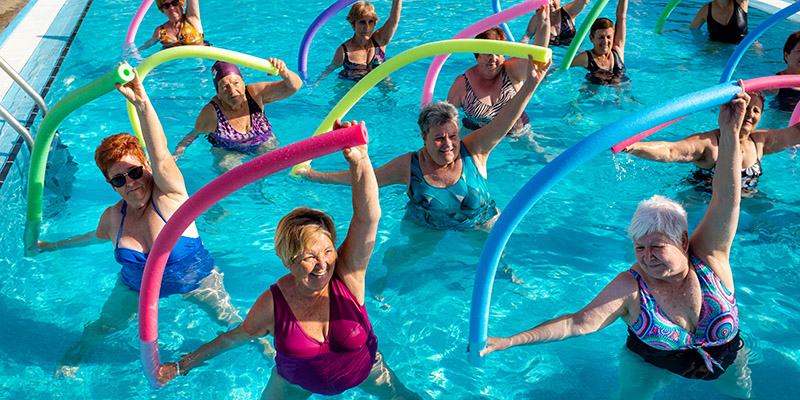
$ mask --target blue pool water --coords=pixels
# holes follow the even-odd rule
[[[591,336],[492,354],[482,369],[466,363],[467,323],[472,288],[482,236],[462,233],[410,232],[413,241],[441,239],[431,254],[415,254],[400,223],[406,200],[403,187],[381,189],[382,217],[377,245],[367,277],[369,313],[386,360],[406,385],[425,396],[441,399],[608,398],[618,389],[618,355],[625,341],[625,326],[621,321]],[[0,398],[258,398],[274,364],[246,346],[227,353],[157,391],[150,389],[140,369],[136,322],[109,337],[85,359],[76,379],[53,380],[53,368],[66,349],[77,341],[85,324],[96,319],[116,280],[118,269],[107,244],[23,258],[21,242],[25,203],[19,178],[7,181],[2,193],[0,257],[0,317],[3,321],[0,351]],[[504,259],[525,282],[519,285],[500,275],[494,286],[489,335],[510,335],[558,315],[578,310],[635,259],[625,230],[638,201],[657,193],[681,200],[688,208],[691,228],[701,220],[705,200],[680,181],[692,170],[691,166],[658,164],[608,152],[590,160],[557,184],[530,211],[509,241]],[[664,3],[635,0],[630,3],[626,63],[632,83],[622,88],[586,88],[581,68],[552,76],[542,84],[527,108],[533,133],[501,142],[488,163],[490,188],[501,209],[544,165],[579,140],[622,117],[662,101],[716,84],[733,46],[707,42],[684,29],[657,35],[651,29]],[[798,304],[799,190],[795,188],[800,168],[795,152],[789,151],[764,158],[759,198],[745,200],[732,255],[742,333],[750,350],[749,361],[755,398],[789,399],[800,381],[800,308]],[[260,293],[286,272],[273,252],[272,239],[278,218],[300,204],[329,211],[343,233],[351,213],[348,188],[297,182],[280,173],[246,186],[197,219],[201,235],[225,277],[226,288],[243,315]],[[63,206],[45,203],[42,239],[55,240],[93,230],[102,210],[119,199],[102,181],[92,153],[102,137],[130,129],[121,96],[113,92],[78,110],[59,127],[62,137],[78,165],[71,196]],[[201,6],[206,38],[216,46],[264,57],[279,57],[295,70],[300,39],[310,23],[331,2],[303,0],[288,7],[272,2],[203,0]],[[392,73],[391,84],[372,89],[346,116],[366,122],[371,134],[370,153],[375,166],[421,146],[416,119],[428,59]],[[114,67],[134,8],[129,0],[94,1],[46,100],[51,104]],[[149,75],[145,84],[173,147],[191,129],[198,111],[213,94],[208,60],[186,60],[164,64]],[[400,27],[387,51],[389,56],[430,41],[448,39],[469,24],[492,13],[490,2],[444,0],[436,2],[406,1]],[[276,134],[284,145],[308,137],[350,86],[331,75],[313,87],[304,87],[294,97],[265,107]],[[174,296],[160,301],[160,340],[163,359],[173,359],[214,338],[220,330],[200,309]],[[759,48],[748,51],[734,77],[750,78],[771,75],[784,68],[781,51],[785,38],[798,26],[783,22],[762,36]],[[353,33],[341,12],[319,31],[310,49],[309,74],[314,79],[330,60],[336,47]],[[191,193],[216,177],[207,143],[198,139],[179,162]],[[716,127],[716,111],[707,109],[655,135],[660,139],[674,139]],[[656,398],[721,398],[712,384],[676,378]],[[471,55],[453,55],[444,67],[434,98],[443,99],[453,78],[474,63]],[[702,2],[684,1],[664,28],[686,27]],[[164,19],[153,7],[144,20],[136,42],[142,43]],[[759,127],[785,127],[790,114],[767,109]],[[317,170],[345,169],[346,165],[338,153],[314,162]],[[390,0],[375,1],[379,17],[387,18]],[[267,79],[261,72],[243,70],[247,83]],[[751,29],[766,18],[766,14],[750,9]],[[334,399],[358,399],[366,394],[354,389]],[[527,18],[508,24],[521,37]],[[413,264],[396,266],[413,253]],[[566,49],[554,50],[557,62]],[[613,3],[603,14],[613,16]]]

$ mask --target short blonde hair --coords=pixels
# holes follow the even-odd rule
[[[295,258],[301,254],[312,242],[316,240],[322,235],[327,236],[335,246],[336,244],[336,235],[335,226],[331,217],[322,211],[305,207],[300,207],[293,210],[283,217],[279,222],[276,229],[274,241],[275,254],[287,265],[291,264]]]
[[[372,4],[366,1],[357,1],[351,8],[346,19],[351,25],[351,26],[355,26],[356,21],[365,16],[371,16],[375,21],[377,23],[379,19]]]

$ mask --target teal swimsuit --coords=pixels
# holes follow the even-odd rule
[[[487,180],[479,172],[466,146],[461,141],[460,150],[462,162],[462,176],[454,185],[446,188],[434,187],[425,180],[421,171],[417,152],[412,152],[410,181],[407,190],[409,200],[404,218],[422,226],[445,230],[462,230],[471,229],[488,221],[495,217],[498,213],[494,200],[492,200],[488,190]]]
[[[650,363],[688,378],[710,380],[718,378],[736,358],[736,352],[744,345],[739,336],[739,324],[738,311],[735,296],[727,290],[711,269],[696,255],[690,253],[691,263],[698,278],[702,292],[702,308],[694,335],[669,319],[661,310],[642,277],[632,269],[628,271],[638,280],[641,305],[639,315],[635,323],[629,327],[628,348],[641,356]]]

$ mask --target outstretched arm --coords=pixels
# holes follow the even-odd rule
[[[278,74],[282,79],[281,81],[261,82],[248,85],[248,89],[250,89],[252,94],[257,98],[260,104],[266,104],[284,99],[289,97],[298,91],[302,86],[302,81],[297,74],[288,69],[282,60],[275,58],[269,58],[268,60],[278,70]]]
[[[391,40],[397,29],[399,23],[402,6],[402,0],[393,0],[389,17],[381,28],[376,31],[373,35],[379,46],[386,46]]]
[[[747,106],[750,99],[746,93],[741,92],[729,103],[721,106],[719,121],[720,130],[719,149],[712,186],[712,196],[705,214],[690,238],[690,245],[693,251],[711,267],[726,287],[733,292],[733,281],[729,261],[730,249],[738,224],[741,196],[741,169],[742,157],[738,133],[743,122]]]
[[[97,237],[94,230],[84,234],[73,236],[69,238],[54,242],[48,242],[39,240],[37,244],[30,248],[41,252],[47,252],[70,248],[81,247],[104,242],[107,239],[102,239]]]
[[[337,69],[343,66],[344,60],[344,51],[342,47],[344,45],[340,45],[336,50],[333,58],[331,62],[322,73],[318,79],[314,82],[314,86],[315,85],[328,75]]]
[[[398,157],[381,167],[374,170],[379,187],[387,186],[397,184],[407,185],[410,178],[410,152]],[[331,172],[319,172],[309,167],[298,171],[297,174],[303,176],[313,182],[329,184],[352,185],[351,172],[347,170]]]
[[[636,317],[629,310],[635,310],[637,287],[636,279],[628,272],[623,272],[608,284],[591,302],[578,312],[561,316],[545,322],[525,331],[509,337],[489,337],[485,348],[479,352],[481,356],[515,346],[537,344],[563,340],[571,337],[586,335],[597,331],[607,326],[621,316],[629,323],[634,323]]]
[[[623,150],[626,153],[649,160],[665,163],[679,162],[680,163],[697,163],[703,158],[708,145],[708,140],[701,137],[707,134],[695,134],[676,142],[657,141],[647,142],[637,142],[630,145]]]
[[[800,144],[800,122],[787,128],[758,131],[751,134],[756,140],[760,139],[763,140],[763,154],[766,155],[776,153],[784,150],[790,147]]]

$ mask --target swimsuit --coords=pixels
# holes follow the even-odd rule
[[[505,68],[501,68],[502,80],[502,85],[500,93],[495,103],[491,105],[487,105],[476,96],[470,84],[466,74],[462,74],[465,80],[465,89],[466,91],[462,107],[466,117],[461,120],[465,128],[475,130],[491,122],[497,115],[502,107],[510,101],[517,93],[510,78],[506,72]],[[523,125],[529,122],[528,116],[523,112],[521,119]]]
[[[450,229],[459,230],[470,229],[489,221],[499,213],[494,202],[489,194],[487,180],[479,172],[467,148],[462,142],[460,146],[462,165],[462,174],[460,178],[454,185],[445,188],[435,187],[429,184],[425,179],[420,168],[418,153],[413,151],[410,166],[410,179],[407,191],[409,199],[404,218],[422,226],[426,226],[436,229]]]
[[[189,292],[200,287],[199,282],[214,270],[214,262],[207,250],[203,246],[202,241],[199,237],[193,238],[181,236],[170,253],[164,270],[160,292],[160,297],[165,297],[172,294]],[[127,203],[123,202],[121,210],[122,217],[114,251],[115,259],[122,267],[120,274],[123,282],[133,290],[140,291],[144,269],[149,254],[130,249],[118,247],[126,213]],[[166,224],[166,220],[162,215],[151,198],[150,201],[154,209]]]
[[[755,190],[757,186],[759,178],[763,173],[761,165],[760,158],[757,158],[756,162],[752,165],[746,168],[742,168],[741,173],[741,188],[744,190]],[[714,174],[715,165],[710,168],[697,168],[693,174],[687,180],[689,183],[697,185],[698,184],[703,186],[703,188],[710,190]],[[719,140],[719,134],[717,131],[717,139]],[[752,137],[749,138],[752,142]]]
[[[341,46],[344,52],[343,70],[339,73],[339,77],[345,79],[358,81],[371,71],[377,67],[386,60],[385,54],[374,38],[371,38],[374,48],[374,54],[372,60],[367,64],[358,64],[349,61],[347,49],[344,42]]]
[[[738,310],[734,294],[727,290],[711,268],[706,265],[700,258],[690,252],[691,263],[699,281],[702,293],[702,307],[695,332],[691,333],[673,322],[664,314],[651,294],[643,278],[633,269],[628,270],[638,281],[641,307],[639,315],[635,323],[629,327],[628,348],[641,356],[650,363],[688,378],[711,380],[720,376],[736,357],[736,353],[743,345],[739,333]]]
[[[163,46],[163,48],[167,48],[182,45],[203,45],[204,43],[203,34],[198,32],[187,20],[183,19],[183,26],[178,35],[177,39],[169,36],[166,32],[164,25],[160,26],[159,41]]]
[[[590,81],[590,83],[603,85],[620,83],[630,80],[625,76],[626,68],[624,64],[616,50],[612,49],[611,51],[613,56],[614,64],[612,70],[606,70],[599,67],[595,61],[591,50],[586,51],[587,57],[587,64],[586,69],[590,72],[586,74],[586,79]]]
[[[245,133],[241,133],[235,130],[224,115],[218,105],[213,101],[210,102],[216,111],[218,122],[216,130],[208,136],[209,142],[215,147],[247,154],[256,154],[258,146],[275,138],[274,134],[272,133],[271,126],[262,109],[249,93],[247,89],[245,91],[252,126],[250,132]]]
[[[326,395],[334,395],[359,385],[367,378],[376,360],[377,342],[367,315],[365,305],[359,305],[357,300],[335,273],[330,282],[330,291],[329,332],[323,343],[310,337],[301,327],[277,284],[270,286],[274,304],[274,346],[276,350],[275,362],[278,374],[289,382],[311,392]]]
[[[561,20],[559,33],[555,35],[551,34],[549,44],[551,46],[566,46],[570,45],[576,33],[576,28],[572,19],[568,12],[567,13],[562,6],[560,9]]]
[[[737,44],[745,37],[748,32],[747,21],[747,13],[741,7],[736,0],[733,1],[734,10],[730,19],[726,25],[722,25],[712,18],[712,11],[713,1],[708,4],[708,14],[706,18],[710,39],[714,41]]]

